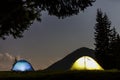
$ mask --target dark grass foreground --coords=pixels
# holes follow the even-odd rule
[[[27,72],[17,72],[5,71],[1,71],[0,74],[0,80],[120,80],[120,71],[114,71],[110,70],[112,71],[43,71]]]

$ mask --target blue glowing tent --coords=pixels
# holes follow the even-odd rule
[[[32,66],[28,61],[24,60],[19,60],[17,61],[13,64],[12,71],[34,71],[33,67]]]

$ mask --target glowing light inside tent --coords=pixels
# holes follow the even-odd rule
[[[31,64],[24,60],[21,60],[17,61],[14,65],[12,69],[14,71],[33,71],[33,69],[31,65]]]
[[[88,56],[84,56],[82,57],[75,61],[76,62],[72,65],[71,70],[103,70],[103,69],[95,60]]]

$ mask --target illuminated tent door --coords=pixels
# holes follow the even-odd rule
[[[15,62],[12,68],[12,71],[34,71],[33,67],[31,65],[28,61],[24,60],[20,60],[16,61],[16,64]]]
[[[74,62],[71,68],[71,70],[103,70],[103,69],[95,60],[88,56],[84,56],[80,58]]]

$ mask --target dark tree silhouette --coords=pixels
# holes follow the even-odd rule
[[[110,66],[109,63],[111,58],[109,57],[110,53],[109,52],[110,48],[109,47],[110,41],[111,31],[110,26],[111,28],[111,23],[108,18],[106,14],[103,14],[101,10],[99,9],[98,8],[97,12],[95,28],[95,46],[96,46],[95,50],[95,54],[98,61],[103,67],[103,68],[107,69],[111,67]]]
[[[97,11],[97,16],[96,21],[97,23],[95,25],[95,48],[96,46],[95,51],[95,55],[99,63],[106,69],[120,69],[120,36],[116,31],[115,27],[114,26],[111,30],[111,23],[108,18],[106,14],[103,14],[101,10],[99,8]]]
[[[110,44],[110,51],[112,56],[113,68],[118,69],[120,69],[120,37],[118,33],[116,32],[115,28],[113,28],[112,33],[112,38]]]
[[[78,12],[82,10],[83,10],[89,6],[92,6],[92,2],[95,2],[95,0],[36,0],[35,2],[35,6],[37,4],[39,7],[40,8],[43,10],[47,10],[49,14],[50,15],[54,15],[60,18],[65,18],[63,17],[70,16],[76,14],[80,13]]]
[[[39,21],[40,16],[39,18],[39,14],[35,7],[32,6],[28,7],[30,6],[25,4],[27,3],[25,3],[21,0],[2,0],[0,3],[0,12],[1,10],[0,15],[0,37],[4,39],[5,39],[5,35],[6,36],[12,35],[14,38],[21,37],[22,37],[22,34],[24,31],[25,30],[31,25],[29,24],[32,24],[35,19],[38,19]]]
[[[117,35],[117,40],[116,38],[113,50],[114,55],[115,54],[114,58],[115,62],[115,68],[120,70],[120,35]]]
[[[76,15],[81,11],[82,11],[89,6],[92,6],[92,3],[96,1],[94,0],[2,0],[0,3],[0,38],[6,39],[5,38],[6,36],[10,36],[10,35],[14,37],[15,38],[21,37],[23,36],[22,33],[29,28],[29,27],[33,22],[35,20],[41,21],[41,11],[47,11],[49,15],[53,15],[58,17],[59,18],[64,18],[68,16]]]

